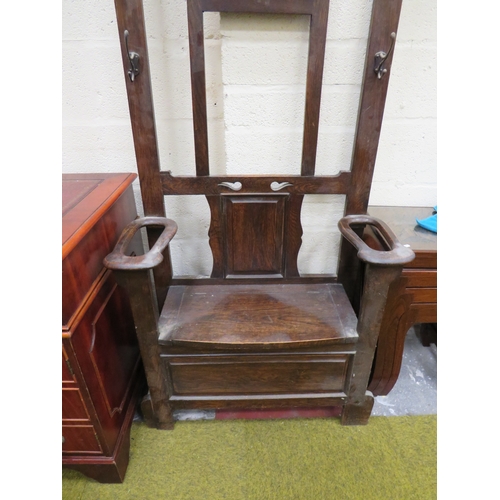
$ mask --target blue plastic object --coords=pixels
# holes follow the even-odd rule
[[[434,209],[436,213],[422,220],[416,219],[417,224],[427,230],[437,233],[437,206],[435,206]]]

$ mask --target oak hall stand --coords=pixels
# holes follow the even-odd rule
[[[400,244],[390,229],[381,221],[366,215],[391,63],[401,4],[401,0],[374,0],[352,161],[339,175],[315,176],[316,152],[327,23],[330,5],[328,0],[186,0],[190,50],[195,157],[192,176],[176,176],[160,168],[157,145],[142,0],[115,0],[125,77],[145,217],[131,222],[105,263],[129,294],[150,394],[142,406],[150,424],[161,429],[172,429],[174,409],[238,409],[341,406],[343,424],[367,424],[373,404],[373,396],[367,389],[376,344],[390,284],[399,277],[403,265],[415,258],[413,252]],[[205,80],[203,15],[205,11],[246,13],[310,15],[310,32],[302,154],[299,175],[263,175],[211,176],[209,166]],[[296,265],[302,237],[300,217],[303,198],[305,194],[345,194],[345,216],[338,222],[343,238],[338,276],[301,276]],[[165,217],[164,198],[179,195],[204,195],[212,214],[208,236],[214,263],[210,278],[177,278],[172,267],[168,244],[178,230],[175,222]],[[151,248],[145,255],[132,257],[125,255],[131,238],[143,227],[147,228]],[[373,228],[384,250],[371,250],[360,237],[366,224]]]
[[[136,174],[64,174],[62,178],[62,439],[62,464],[101,482],[114,483],[123,482],[129,459],[130,429],[138,400],[144,394],[145,380],[128,297],[116,283],[114,274],[102,265],[103,257],[112,249],[124,227],[137,215],[131,182],[136,178]],[[133,241],[130,248],[140,253],[143,245]]]

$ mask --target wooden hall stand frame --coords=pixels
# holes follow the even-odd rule
[[[162,429],[172,429],[174,409],[237,409],[342,406],[342,424],[367,424],[373,404],[373,395],[366,390],[389,286],[400,274],[403,265],[414,258],[414,253],[399,243],[390,229],[381,221],[366,214],[388,82],[387,70],[392,58],[391,44],[397,31],[401,0],[374,0],[351,168],[334,176],[315,176],[316,151],[329,0],[187,0],[195,148],[195,176],[176,176],[160,169],[156,136],[142,0],[115,0],[135,148],[145,216],[130,223],[105,263],[129,293],[150,393],[142,405],[150,424]],[[204,11],[247,13],[310,15],[310,32],[301,170],[299,175],[210,176],[205,85],[203,18]],[[345,216],[338,222],[343,239],[338,276],[308,277],[299,275],[297,261],[302,233],[300,218],[303,197],[307,194],[345,194]],[[178,230],[175,222],[165,217],[164,196],[204,195],[212,212],[208,239],[214,259],[210,278],[176,278],[173,273],[168,244]],[[125,254],[129,242],[142,227],[146,227],[151,248],[145,255],[130,257]],[[359,237],[367,224],[374,228],[384,250],[371,250]]]

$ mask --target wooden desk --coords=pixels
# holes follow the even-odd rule
[[[124,226],[137,216],[131,183],[137,175],[133,174],[63,174],[62,225],[62,285],[63,289],[62,318],[62,464],[101,482],[122,482],[128,465],[130,430],[138,397],[144,385],[144,379],[131,311],[127,296],[116,284],[112,273],[104,268],[102,260],[113,248]],[[135,242],[134,251],[141,252],[139,243]]]
[[[369,214],[385,221],[403,244],[410,245],[416,256],[415,260],[405,267],[400,278],[391,287],[378,341],[369,388],[375,396],[388,394],[395,384],[400,373],[405,337],[409,328],[417,323],[430,324],[437,323],[437,235],[418,226],[415,219],[423,219],[433,214],[433,209],[425,207],[391,207],[371,206],[368,210]],[[370,228],[366,228],[365,240],[374,247]]]

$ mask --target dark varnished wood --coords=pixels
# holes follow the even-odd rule
[[[384,65],[388,72],[379,80],[374,70],[374,62],[375,54],[380,51],[388,51],[392,40],[390,36],[392,32],[396,33],[396,39],[402,0],[374,0],[373,2],[359,106],[351,165],[352,180],[346,197],[345,214],[365,214],[367,209],[378,147],[390,75],[390,69],[394,51],[390,53]],[[360,292],[359,286],[362,270],[354,251],[347,241],[343,240],[341,244],[340,260],[338,273],[339,279],[344,285],[352,303],[357,310]],[[358,235],[362,234],[361,230]]]
[[[212,253],[213,259],[213,263],[211,275],[212,279],[224,278],[225,269],[224,256],[224,230],[225,222],[224,224],[222,204],[223,200],[221,196],[206,196],[210,208],[211,218],[208,234],[209,238],[209,243]]]
[[[190,58],[191,80],[193,116],[196,176],[209,176],[209,166],[208,132],[207,117],[206,94],[206,84],[204,50],[204,38],[203,15],[204,10],[202,4],[199,0],[188,0],[187,5],[188,27],[189,36]]]
[[[65,174],[63,178],[63,256],[62,394],[63,466],[68,466],[103,482],[122,482],[128,462],[130,428],[136,403],[144,384],[140,355],[128,297],[124,290],[117,286],[113,273],[103,267],[102,258],[114,246],[123,227],[137,215],[131,184],[136,174]],[[129,246],[130,252],[142,252],[142,245],[134,239]]]
[[[297,259],[301,244],[302,228],[300,218],[300,213],[303,197],[283,194],[271,195],[247,196],[244,195],[207,196],[211,212],[211,223],[209,231],[209,243],[212,250],[213,262],[212,278],[229,278],[233,279],[265,277],[269,279],[299,277]]]
[[[251,193],[273,194],[271,184],[275,182],[284,185],[278,192],[304,195],[302,194],[346,194],[350,183],[351,172],[344,172],[331,176],[315,176],[311,175],[295,176],[270,175],[262,176],[251,175],[231,176],[211,176],[207,177],[185,176],[174,176],[169,171],[160,173],[164,195],[177,195],[181,194],[190,195],[200,194],[211,195],[229,193],[233,191],[222,183],[242,182],[242,186],[238,193],[253,194]]]
[[[370,392],[369,394],[365,395],[363,402],[355,404],[345,405],[343,411],[341,418],[342,425],[365,425],[369,419],[374,403],[374,399]]]
[[[174,395],[170,397],[170,401],[174,404],[176,408],[188,410],[199,409],[212,409],[219,410],[223,409],[230,410],[268,409],[310,408],[333,407],[344,407],[345,403],[345,397],[341,396],[337,393],[319,393],[298,394],[267,395],[263,394],[255,395],[221,396],[178,396]],[[359,424],[366,424],[366,418],[362,423],[360,420]]]
[[[314,175],[315,169],[319,124],[322,81],[329,7],[329,0],[317,0],[313,2],[314,8],[311,14],[309,47],[307,72],[303,142],[301,170],[301,175]]]
[[[165,395],[171,392],[169,380],[160,361],[160,350],[158,344],[158,320],[159,314],[155,297],[154,285],[150,273],[147,269],[140,271],[119,271],[115,272],[118,281],[125,288],[133,299],[131,305],[136,324],[140,324],[141,332],[138,339],[147,379],[153,411],[157,419],[159,428],[168,429],[173,427],[172,409]]]
[[[223,208],[226,225],[224,233],[225,237],[225,257],[226,266],[225,273],[226,277],[265,275],[284,277],[283,254],[283,238],[284,232],[286,195],[276,196],[227,196],[223,198]]]
[[[134,143],[143,207],[146,216],[165,216],[165,212],[159,179],[160,168],[151,84],[144,16],[142,0],[115,0],[115,7],[118,31],[122,54],[122,58]],[[129,31],[128,44],[128,49],[139,54],[140,58],[140,74],[132,83],[127,75],[130,64],[124,37],[125,30]]]
[[[380,51],[388,52],[392,41],[391,36],[393,32],[397,34],[402,0],[374,0],[373,2],[362,86],[351,165],[352,181],[346,202],[346,214],[366,214],[378,147],[389,80],[389,76],[394,50],[388,56],[383,66],[389,71],[379,80],[374,70],[374,58],[376,53]]]
[[[437,235],[418,226],[415,220],[426,218],[432,214],[432,207],[369,207],[369,213],[388,221],[400,241],[414,250],[416,257],[414,261],[405,265],[400,278],[391,285],[375,356],[369,388],[376,395],[387,395],[395,385],[401,369],[406,333],[410,327],[417,324],[437,323]],[[377,242],[368,228],[365,235],[365,241],[373,247],[378,248]]]
[[[143,209],[146,216],[165,216],[164,200],[161,191],[159,154],[158,150],[148,51],[145,27],[144,12],[142,0],[115,0],[115,7],[118,31],[120,42],[131,124],[140,185]],[[163,263],[154,270],[156,291],[158,303],[163,303],[172,274],[170,251],[167,248]],[[125,30],[129,31],[128,44],[128,50],[139,54],[140,60],[140,73],[132,82],[128,76],[128,70],[130,66],[124,35]],[[159,236],[159,232],[156,228],[152,227],[147,230],[150,248]]]
[[[304,194],[346,194],[346,215],[366,213],[389,75],[379,80],[372,70],[375,52],[387,50],[391,32],[396,30],[401,0],[374,0],[351,171],[332,176],[314,176],[329,1],[323,0],[186,0],[190,51],[195,155],[195,176],[178,176],[159,171],[154,127],[142,127],[152,119],[152,99],[148,72],[133,92],[134,83],[127,82],[132,119],[140,123],[133,128],[137,153],[143,155],[139,167],[142,192],[147,191],[148,207],[159,207],[165,195],[205,195],[211,212],[209,242],[214,262],[210,279],[198,280],[172,276],[169,268],[161,290],[167,291],[165,305],[155,298],[156,279],[161,273],[155,270],[154,281],[149,270],[155,252],[136,260],[134,270],[124,262],[116,266],[116,258],[107,262],[132,298],[132,308],[151,395],[144,403],[149,423],[160,428],[172,428],[174,408],[267,408],[291,406],[343,406],[342,424],[367,424],[374,398],[366,390],[390,283],[398,278],[403,264],[412,258],[412,252],[400,246],[384,226],[368,218],[341,220],[341,230],[349,241],[343,245],[338,284],[333,276],[300,277],[296,260],[302,243],[301,210]],[[209,164],[203,22],[203,12],[224,12],[310,15],[310,28],[301,170],[301,176],[211,176]],[[378,238],[383,241],[381,252],[363,248],[361,225],[378,225]],[[140,5],[139,20],[130,25],[141,32],[135,37],[135,50],[147,56],[142,9]],[[141,0],[116,0],[118,17],[122,19],[120,29]],[[136,145],[150,140],[151,166],[147,167],[147,157]],[[351,307],[352,291],[365,292],[356,311]],[[363,289],[356,254],[366,263]],[[358,222],[361,228],[351,229],[351,222]],[[147,100],[142,118],[139,107]],[[159,215],[148,208],[145,216]],[[351,286],[348,277],[357,280]]]
[[[342,287],[338,285],[216,285],[218,286],[172,287],[164,307],[159,323],[160,336],[158,341],[162,344],[189,344],[202,347],[241,349],[245,347],[274,348],[294,348],[311,345],[343,343],[356,341],[356,318],[352,310],[338,307],[343,294]],[[343,314],[342,320],[339,314]]]
[[[301,221],[301,209],[304,196],[291,194],[287,202],[287,215],[286,217],[287,225],[284,237],[284,241],[285,277],[289,279],[298,278],[299,274],[297,261],[302,241],[303,231]]]
[[[337,393],[339,397],[345,396],[346,386],[346,374],[354,352],[338,354],[324,354],[276,355],[272,356],[250,355],[246,356],[230,355],[211,356],[208,360],[207,356],[174,356],[164,357],[171,375],[174,396],[225,396],[242,394],[242,386],[245,394],[249,396],[266,393],[273,395],[280,394]]]
[[[338,224],[340,230],[345,239],[351,243],[358,251],[357,256],[359,260],[367,264],[386,265],[406,264],[412,261],[415,256],[413,251],[400,243],[395,235],[385,223],[381,220],[370,216],[356,215],[349,215],[341,219]],[[374,250],[369,247],[355,232],[354,227],[361,225],[370,227],[376,234],[376,238],[382,251]]]

